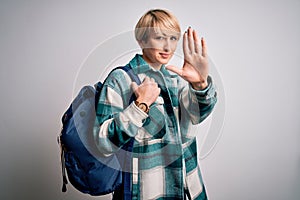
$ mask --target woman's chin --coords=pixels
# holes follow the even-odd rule
[[[160,58],[159,61],[159,63],[165,65],[169,62],[170,58]]]

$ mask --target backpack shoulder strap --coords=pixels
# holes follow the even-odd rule
[[[133,81],[137,83],[138,86],[139,84],[140,86],[141,82],[138,76],[133,72],[132,68],[128,65],[125,66],[120,68],[122,69],[129,75],[132,80]]]

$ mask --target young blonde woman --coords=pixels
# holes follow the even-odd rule
[[[168,10],[154,9],[145,13],[138,22],[135,29],[135,37],[142,50],[142,54],[137,54],[128,64],[134,73],[138,75],[142,83],[138,85],[131,80],[127,73],[122,70],[116,70],[107,78],[98,103],[97,115],[100,125],[94,133],[95,140],[101,153],[108,155],[120,150],[130,139],[134,138],[134,144],[131,161],[127,161],[132,163],[131,180],[130,190],[132,199],[146,200],[151,199],[168,199],[172,200],[193,199],[207,199],[206,193],[197,157],[197,146],[195,136],[191,134],[192,125],[200,123],[211,113],[217,100],[215,90],[210,76],[206,44],[203,38],[199,38],[195,30],[190,27],[183,33],[183,42],[184,60],[183,67],[167,66],[175,51],[182,31],[177,20]],[[114,199],[119,200],[123,199],[122,187],[114,195]],[[129,100],[134,92],[137,100],[129,104]]]

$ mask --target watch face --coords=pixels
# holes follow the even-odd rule
[[[147,111],[147,105],[144,103],[140,103],[138,107],[145,112]]]

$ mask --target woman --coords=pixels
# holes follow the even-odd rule
[[[189,27],[183,35],[184,64],[182,68],[166,65],[172,57],[176,49],[181,32],[177,19],[168,10],[155,9],[145,13],[138,22],[135,29],[135,37],[142,50],[142,55],[137,54],[128,64],[132,70],[143,82],[139,85],[133,83],[127,73],[122,70],[116,70],[108,77],[100,96],[97,112],[97,117],[100,124],[99,129],[94,131],[95,141],[100,151],[107,155],[114,153],[124,146],[130,139],[134,138],[133,159],[127,162],[132,162],[132,182],[130,186],[132,199],[207,199],[197,159],[197,146],[195,136],[190,133],[191,124],[197,124],[201,122],[211,113],[216,102],[216,95],[209,72],[208,59],[205,40],[198,38],[196,31]],[[122,189],[114,193],[114,199],[122,199]],[[137,100],[129,104],[133,92]]]

